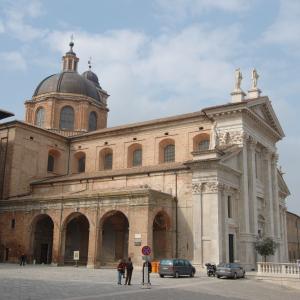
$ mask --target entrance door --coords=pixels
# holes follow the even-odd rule
[[[40,257],[41,263],[47,264],[48,262],[48,244],[41,244],[41,250]]]
[[[229,234],[229,262],[232,263],[234,262],[234,236],[233,234]]]

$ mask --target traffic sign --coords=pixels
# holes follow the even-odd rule
[[[148,246],[143,246],[142,249],[142,254],[147,256],[151,254],[151,248]]]

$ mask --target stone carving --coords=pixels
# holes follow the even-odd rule
[[[239,144],[243,144],[248,141],[249,137],[249,135],[248,134],[241,131],[233,131],[227,132],[229,131],[226,131],[219,133],[219,145],[230,145]]]
[[[255,68],[252,70],[251,78],[252,80],[252,89],[257,89],[257,84],[259,76]]]
[[[243,80],[242,74],[240,70],[240,68],[239,68],[235,70],[235,91],[241,91],[241,84],[242,78]]]
[[[224,188],[224,184],[217,182],[205,182],[207,183],[203,184],[203,192],[210,193],[215,193],[219,191],[219,190],[223,190]]]
[[[202,183],[193,183],[192,186],[192,193],[195,194],[200,194],[202,191]]]
[[[211,135],[210,146],[210,150],[215,149],[215,148],[218,144],[219,143],[219,139],[217,129],[217,122],[215,121],[212,126],[211,131]]]

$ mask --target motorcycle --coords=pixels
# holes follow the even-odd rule
[[[207,273],[208,277],[212,277],[211,276],[215,277],[216,275],[216,265],[214,264],[206,263],[205,265],[207,269]]]

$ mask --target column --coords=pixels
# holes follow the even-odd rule
[[[267,198],[269,218],[269,230],[268,234],[273,238],[274,238],[274,220],[273,201],[273,194],[272,175],[272,167],[271,163],[272,153],[268,150],[267,149],[264,151],[266,163],[266,171],[265,186],[267,194]]]
[[[193,202],[192,207],[193,207],[192,211],[193,215],[193,238],[194,242],[193,249],[193,263],[196,265],[202,266],[204,262],[203,261],[202,240],[202,221],[203,223],[202,216],[202,183],[193,183],[192,186],[192,193],[193,191],[192,198]]]
[[[97,230],[97,226],[94,225],[96,224],[90,224],[89,233],[88,253],[87,268],[94,268],[96,264],[97,242],[98,233]]]
[[[55,222],[54,221],[53,236],[52,254],[52,265],[56,265],[56,266],[60,264],[60,254],[61,242],[60,244],[61,238],[61,234],[60,225]]]
[[[251,138],[250,143],[251,167],[251,181],[252,185],[251,187],[252,191],[251,192],[252,196],[253,212],[253,232],[256,236],[258,233],[258,225],[257,206],[257,201],[256,178],[256,161],[255,157],[256,153],[256,146],[257,142],[255,139]]]
[[[273,203],[275,215],[274,220],[276,228],[276,238],[279,239],[280,239],[280,221],[279,206],[278,189],[278,185],[277,168],[278,154],[274,154],[272,157],[272,164],[273,184]]]

